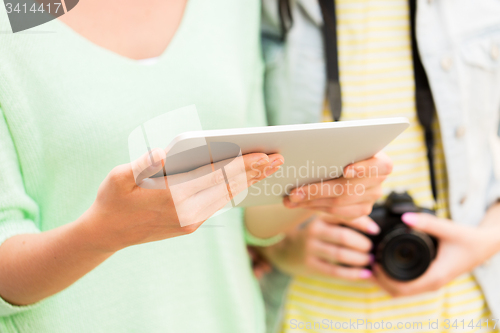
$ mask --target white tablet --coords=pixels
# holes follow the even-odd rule
[[[177,136],[169,145],[165,166],[167,175],[189,171],[212,162],[235,158],[238,154],[259,153],[281,153],[285,161],[280,170],[273,175],[253,185],[235,201],[235,205],[241,207],[282,203],[282,198],[294,188],[306,184],[323,181],[341,176],[344,167],[348,164],[370,158],[385,147],[409,126],[409,122],[405,117],[293,125],[258,127],[187,132]]]

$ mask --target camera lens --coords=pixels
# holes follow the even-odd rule
[[[395,279],[403,281],[413,280],[423,274],[427,269],[435,255],[435,247],[429,236],[420,232],[406,228],[397,228],[386,235],[380,244],[377,252],[382,266],[388,275]]]
[[[418,254],[417,253],[417,247],[415,244],[408,242],[399,244],[395,247],[395,251],[394,256],[395,260],[404,266],[410,266],[416,262],[417,260],[416,258]]]

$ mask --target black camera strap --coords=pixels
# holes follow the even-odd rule
[[[437,199],[437,191],[435,181],[435,176],[433,158],[433,149],[434,141],[432,125],[433,116],[435,112],[435,107],[428,79],[421,61],[418,50],[415,27],[416,15],[416,0],[409,0],[411,27],[411,38],[413,65],[415,85],[415,96],[418,119],[424,130],[432,189],[434,199]],[[319,0],[324,23],[323,30],[326,60],[327,82],[327,96],[331,113],[334,121],[339,121],[342,112],[341,91],[339,76],[338,47],[337,36],[337,21],[335,0]]]
[[[319,1],[324,22],[323,29],[324,41],[326,58],[327,84],[327,96],[332,116],[334,121],[338,121],[340,119],[342,106],[341,97],[341,90],[339,76],[338,49],[337,32],[336,4],[334,0]]]

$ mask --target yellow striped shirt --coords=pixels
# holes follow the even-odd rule
[[[413,197],[417,205],[435,209],[439,217],[448,217],[447,181],[443,150],[438,123],[434,124],[435,139],[434,160],[438,197],[436,203],[432,195],[429,171],[423,131],[418,121],[415,108],[408,0],[336,0],[337,9],[340,77],[343,107],[342,120],[360,119],[395,116],[405,116],[410,120],[411,126],[384,150],[394,162],[394,171],[383,184],[385,196],[392,191],[408,191]],[[336,278],[296,276],[289,287],[282,328],[282,332],[379,332],[383,331],[404,332],[492,332],[494,324],[483,295],[472,275],[466,273],[439,290],[414,296],[394,299],[378,286],[370,281],[348,281]]]

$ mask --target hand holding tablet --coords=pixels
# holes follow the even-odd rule
[[[371,158],[409,126],[407,118],[394,118],[297,125],[275,126],[189,132],[177,136],[168,147],[164,172],[154,175],[157,177],[174,175],[195,169],[210,162],[214,163],[225,160],[235,159],[239,156],[250,153],[281,154],[285,161],[281,169],[272,176],[251,186],[247,193],[240,194],[234,202],[235,206],[243,207],[281,203],[285,196],[293,194],[287,202],[297,204],[297,195],[308,195],[318,199],[318,194],[325,200],[339,196],[338,191],[347,177],[336,179],[343,176],[345,166]],[[364,173],[351,176],[353,185],[364,183],[365,190],[371,190],[370,183],[377,184],[377,177],[383,177],[391,171],[386,158],[374,160],[354,165],[353,170],[360,170],[365,167]],[[302,188],[305,192],[291,191],[295,188]],[[315,201],[314,206],[321,206],[321,202]],[[316,185],[303,186],[315,183],[320,183]],[[368,194],[374,196],[380,193]]]

